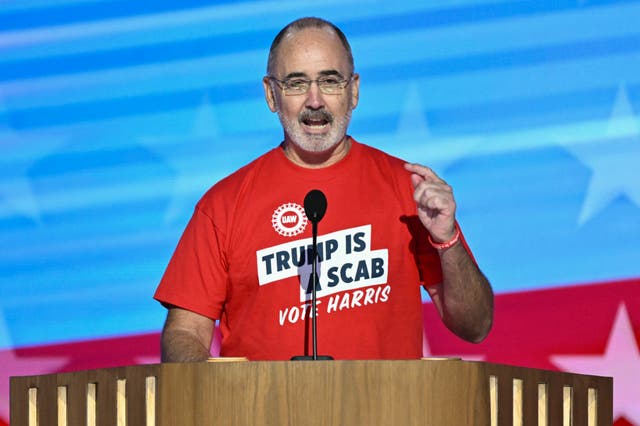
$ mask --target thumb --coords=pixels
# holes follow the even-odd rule
[[[411,179],[414,189],[422,182],[424,181],[424,178],[417,174],[413,173],[411,175]]]

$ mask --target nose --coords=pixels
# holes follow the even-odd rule
[[[308,90],[305,104],[306,107],[312,109],[318,109],[324,107],[324,102],[322,94],[316,81],[312,81]]]

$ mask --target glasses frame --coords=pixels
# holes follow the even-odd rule
[[[327,92],[320,83],[321,80],[332,77],[338,77],[333,75],[322,76],[316,79],[309,79],[298,77],[300,80],[304,80],[306,84],[306,90],[302,92],[290,93],[291,89],[287,87],[288,80],[281,80],[271,75],[267,75],[266,78],[275,82],[285,95],[286,96],[297,96],[304,95],[308,93],[313,83],[315,82],[320,92],[326,95],[339,95],[343,94],[344,90],[352,81],[355,74],[351,73],[348,77],[341,80],[339,84],[339,90],[336,92]]]

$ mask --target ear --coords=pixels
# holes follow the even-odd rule
[[[359,85],[360,81],[359,78],[359,74],[355,73],[352,78],[353,79],[351,83],[351,97],[352,109],[355,109],[358,103],[359,97]]]
[[[265,94],[265,99],[269,108],[273,112],[277,112],[277,105],[273,88],[271,80],[265,76],[262,81]]]

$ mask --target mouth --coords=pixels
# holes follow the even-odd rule
[[[329,127],[333,120],[331,114],[325,111],[306,111],[300,116],[300,121],[307,129],[312,130],[323,130]]]

